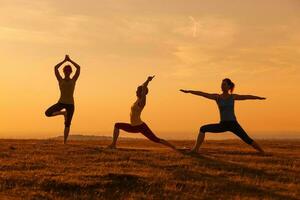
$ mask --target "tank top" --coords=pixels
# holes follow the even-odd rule
[[[74,104],[74,99],[73,97],[75,86],[76,81],[72,79],[68,80],[63,79],[59,81],[59,86],[61,95],[60,96],[59,103],[70,104]]]
[[[143,108],[138,105],[138,101],[139,103],[138,99],[131,107],[130,119],[131,125],[135,126],[140,125],[143,123],[144,123],[141,119],[141,113],[143,109]]]
[[[230,95],[228,98],[224,99],[220,97],[217,100],[217,104],[219,109],[221,122],[224,121],[236,121],[236,117],[234,111],[234,100],[233,95]]]

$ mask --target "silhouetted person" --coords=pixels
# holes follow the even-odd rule
[[[80,74],[80,66],[72,60],[70,58],[67,54],[64,60],[56,65],[55,68],[55,75],[58,81],[61,95],[59,101],[55,104],[49,108],[47,110],[45,113],[47,117],[51,117],[59,115],[63,115],[65,120],[64,137],[64,145],[66,142],[70,131],[70,127],[74,111],[74,100],[73,96],[76,82]],[[65,65],[63,69],[64,74],[64,78],[62,78],[61,74],[60,76],[59,69],[65,62],[69,62],[73,64],[75,66],[76,70],[76,71],[75,75],[71,78],[70,76],[72,72],[72,67],[69,65]]]
[[[131,123],[116,123],[114,127],[113,138],[112,144],[107,147],[110,148],[116,148],[116,143],[119,135],[120,129],[131,133],[141,133],[150,140],[154,142],[162,144],[175,150],[177,149],[173,146],[173,145],[166,141],[157,137],[150,129],[141,119],[141,113],[146,104],[146,96],[148,93],[148,87],[147,89],[148,83],[155,77],[153,76],[149,76],[145,83],[138,87],[136,93],[137,99],[133,105],[132,104],[130,118]]]
[[[266,98],[250,95],[244,95],[232,94],[235,84],[229,79],[227,78],[222,81],[221,89],[222,87],[222,94],[211,94],[199,91],[183,90],[179,90],[185,93],[189,93],[207,98],[213,100],[215,100],[218,106],[220,114],[221,119],[219,123],[215,124],[210,124],[202,126],[199,133],[197,140],[194,147],[191,151],[193,153],[198,153],[200,147],[204,140],[206,132],[218,133],[228,131],[232,132],[239,137],[245,142],[250,145],[258,151],[264,153],[263,149],[252,139],[251,139],[239,124],[236,119],[234,111],[234,104],[235,100],[245,100],[252,99],[265,100]]]

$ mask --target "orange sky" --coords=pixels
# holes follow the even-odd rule
[[[195,138],[197,131],[202,124],[220,121],[216,104],[212,101],[178,92],[180,88],[192,89],[210,92],[219,92],[222,78],[229,77],[236,83],[235,93],[244,94],[253,94],[267,97],[267,101],[245,101],[236,103],[236,114],[243,127],[251,133],[269,134],[273,132],[283,134],[300,132],[300,92],[299,88],[300,72],[300,2],[296,0],[174,0],[103,0],[99,1],[93,0],[82,1],[52,0],[35,1],[19,0],[0,0],[0,64],[1,68],[0,81],[1,97],[0,101],[1,115],[0,138],[44,138],[60,135],[63,127],[63,118],[47,118],[43,115],[46,108],[56,102],[59,96],[58,86],[52,68],[67,53],[82,66],[82,73],[77,83],[75,95],[76,106],[71,133],[110,135],[115,121],[128,121],[130,108],[135,98],[135,88],[149,76],[155,73],[156,77],[150,85],[150,91],[147,104],[142,117],[158,135],[167,138]]]

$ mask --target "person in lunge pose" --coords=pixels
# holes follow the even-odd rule
[[[137,99],[134,103],[131,108],[130,119],[130,123],[115,123],[114,128],[113,135],[113,139],[112,143],[107,147],[110,148],[116,148],[116,144],[119,134],[120,130],[123,130],[130,133],[140,133],[142,134],[150,140],[154,142],[162,144],[175,150],[176,150],[175,146],[174,146],[165,140],[162,139],[157,137],[151,130],[147,125],[146,123],[141,120],[141,113],[146,104],[146,96],[148,93],[148,85],[151,80],[155,77],[153,76],[149,76],[145,82],[140,86],[138,86],[136,93]]]
[[[74,98],[73,96],[76,82],[80,74],[80,66],[76,63],[67,55],[66,55],[64,60],[56,65],[54,69],[56,78],[57,78],[59,84],[60,92],[61,93],[59,101],[46,110],[45,114],[47,117],[51,117],[60,115],[64,116],[65,123],[64,134],[64,145],[67,141],[67,139],[70,131],[70,127],[74,111]],[[75,76],[71,77],[72,72],[72,68],[70,65],[66,65],[63,67],[64,79],[61,75],[59,71],[59,69],[65,62],[71,62],[69,63],[73,64],[76,69]]]
[[[240,125],[237,120],[234,111],[234,104],[236,100],[246,100],[250,99],[257,100],[264,100],[267,98],[250,95],[240,95],[232,93],[234,89],[235,85],[230,79],[226,78],[222,82],[221,86],[222,90],[222,94],[215,94],[217,93],[212,94],[199,91],[185,90],[180,90],[181,92],[188,93],[207,98],[216,101],[219,109],[221,119],[219,123],[205,125],[201,127],[195,145],[191,151],[191,153],[198,153],[200,147],[204,140],[206,132],[219,133],[223,132],[228,131],[232,132],[239,137],[246,143],[250,145],[255,149],[261,153],[264,153],[263,149],[259,146],[257,142],[250,138],[248,135]]]

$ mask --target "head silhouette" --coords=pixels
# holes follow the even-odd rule
[[[66,65],[63,69],[63,71],[65,75],[65,77],[70,77],[70,76],[72,72],[72,67],[70,65]]]
[[[139,99],[140,97],[141,99],[142,95],[143,86],[140,86],[137,88],[136,95]],[[148,89],[146,86],[145,91],[146,89],[145,94],[146,96],[148,93]]]
[[[223,79],[221,87],[223,92],[228,92],[232,93],[234,89],[235,85],[229,78],[224,78],[226,79]]]

